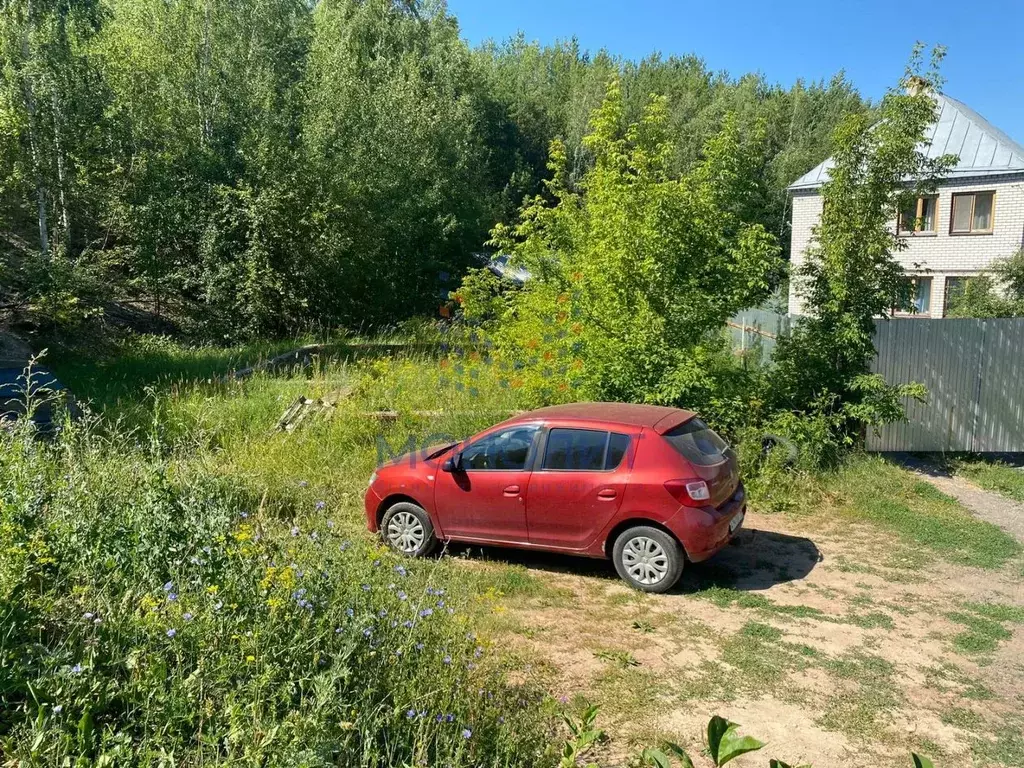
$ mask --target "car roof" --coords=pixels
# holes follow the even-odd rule
[[[661,434],[693,418],[695,414],[691,411],[663,406],[610,402],[583,402],[545,407],[521,414],[510,420],[509,424],[538,420],[562,420],[593,421],[651,428]]]

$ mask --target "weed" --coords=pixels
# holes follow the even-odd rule
[[[967,631],[955,635],[953,639],[953,646],[961,652],[970,654],[987,653],[995,650],[998,646],[999,642],[1010,638],[1013,634],[999,622],[976,615],[960,612],[952,612],[947,614],[947,618],[966,627]]]
[[[655,631],[655,626],[648,621],[641,619],[633,620],[632,628],[643,633],[651,633]]]
[[[631,667],[639,666],[640,662],[630,653],[626,651],[608,650],[601,650],[594,652],[596,658],[611,662],[623,669]]]

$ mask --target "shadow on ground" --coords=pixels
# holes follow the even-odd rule
[[[717,586],[750,591],[765,590],[777,584],[804,579],[822,559],[819,549],[810,539],[761,529],[743,529],[731,544],[709,560],[698,564],[688,564],[679,583],[671,592],[686,594]],[[611,561],[579,557],[547,552],[463,545],[452,542],[447,549],[449,556],[519,565],[531,571],[567,574],[609,580],[619,579]]]

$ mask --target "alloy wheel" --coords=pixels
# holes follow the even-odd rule
[[[623,565],[628,575],[638,583],[645,585],[653,585],[658,583],[666,577],[669,569],[669,558],[662,546],[656,540],[643,536],[639,536],[629,540],[624,546],[621,557]]]
[[[393,547],[406,554],[413,554],[422,547],[426,534],[423,524],[417,516],[410,512],[400,511],[392,516],[387,525],[387,538]]]

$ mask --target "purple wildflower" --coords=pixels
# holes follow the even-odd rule
[[[403,577],[407,576],[407,569],[403,565],[399,564],[394,567],[394,571]]]
[[[167,597],[168,601],[173,602],[177,600],[178,599],[178,595],[177,594],[172,592],[167,595]]]
[[[451,656],[449,655],[445,655],[442,661],[446,665],[450,665],[452,661]]]
[[[382,608],[379,612],[379,617],[382,618],[386,617],[388,613],[386,609]]]
[[[404,602],[407,598],[407,594],[403,591],[399,591],[397,594],[398,599]]]
[[[166,631],[166,636],[169,638],[173,638],[175,637],[177,633],[176,629],[172,628],[171,628]]]
[[[462,737],[467,740],[471,738],[472,736],[472,730],[469,728],[465,728],[462,732]]]
[[[350,607],[346,609],[346,615],[350,618],[354,616],[354,609]]]
[[[300,532],[300,530],[298,526],[293,526],[290,531],[291,536],[294,537],[298,536]]]
[[[82,673],[83,669],[81,665],[77,663],[70,669],[71,673],[77,675]]]
[[[335,524],[333,520],[328,520],[326,523],[327,528],[333,530],[335,526]]]
[[[419,614],[420,617],[423,618],[427,617],[433,614],[433,610],[430,608],[425,608],[420,611]]]
[[[406,717],[409,719],[413,719],[416,715],[416,711],[413,709],[411,709],[406,712]]]
[[[350,542],[346,541],[345,541],[341,543],[340,547],[339,547],[341,552],[345,552],[350,546]]]
[[[422,651],[425,647],[423,643],[421,642],[415,645],[416,650],[418,651]]]
[[[301,480],[297,483],[299,487],[304,488],[308,486],[309,482],[305,480]]]
[[[187,612],[183,615],[183,619],[186,621],[191,621],[194,617],[192,613],[188,612]]]
[[[367,583],[363,583],[365,584],[362,584],[362,590],[365,591],[370,591],[371,589],[371,585]]]
[[[173,590],[174,589],[174,585],[172,581],[167,581],[163,586],[163,588],[165,592],[169,592]]]
[[[53,714],[59,714],[62,712],[63,708],[64,707],[60,704],[56,704],[52,709]]]
[[[402,626],[410,630],[413,626],[413,622],[411,620],[407,620],[403,622]]]
[[[91,612],[85,612],[82,617],[86,620],[90,620],[94,618],[94,614]]]

